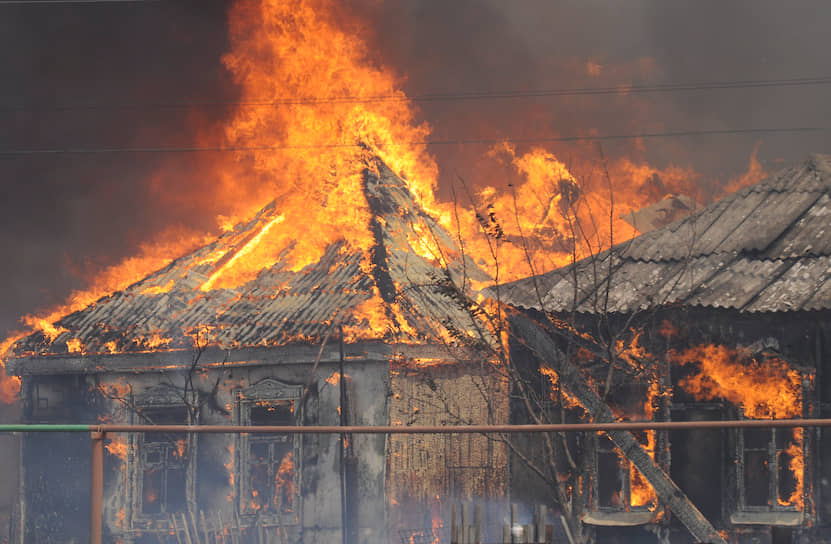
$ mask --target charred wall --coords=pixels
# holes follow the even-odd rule
[[[28,433],[22,439],[21,454],[23,460],[20,496],[24,501],[18,512],[25,514],[20,532],[12,531],[13,535],[27,542],[52,542],[83,541],[88,540],[90,447],[88,435],[77,433]],[[21,402],[24,421],[31,423],[67,424],[82,421],[97,421],[96,415],[98,404],[78,376],[52,376],[34,380],[26,380],[23,385]]]
[[[299,435],[287,438],[268,435],[143,435],[115,433],[106,441],[104,508],[105,542],[175,542],[189,530],[193,538],[209,539],[211,534],[236,532],[245,542],[340,541],[343,513],[340,488],[343,474],[351,487],[349,496],[361,498],[347,509],[348,526],[354,527],[355,543],[382,541],[386,528],[385,482],[386,444],[384,436],[367,435],[351,436],[347,461],[340,456],[341,443],[338,435]],[[334,363],[320,363],[310,382],[312,364],[272,364],[262,358],[196,371],[188,403],[183,401],[184,371],[145,371],[75,375],[25,376],[24,416],[27,422],[73,423],[116,422],[132,423],[265,424],[339,425],[340,386],[346,388],[345,423],[359,425],[386,424],[388,414],[389,364],[386,360],[345,361],[343,382]],[[27,434],[23,439],[24,473],[21,505],[26,529],[19,542],[61,542],[87,540],[90,438],[86,435]],[[262,483],[270,478],[282,478],[276,490]],[[63,409],[48,403],[61,400]],[[305,399],[302,395],[307,383],[311,383]],[[268,494],[265,504],[255,502]]]
[[[390,505],[390,533],[405,531],[408,535],[428,534],[433,524],[450,520],[452,505],[473,502],[485,505],[485,518],[494,525],[486,528],[494,540],[501,538],[501,519],[504,515],[507,501],[507,451],[504,444],[479,435],[436,434],[432,435],[391,435],[389,441],[388,478],[387,482]],[[426,367],[393,367],[391,383],[390,420],[393,425],[430,425],[506,423],[508,416],[508,398],[506,384],[489,372],[487,365],[444,362]],[[449,538],[449,527],[444,527],[442,535]]]
[[[637,336],[639,344],[649,356],[650,364],[663,367],[657,375],[666,376],[667,403],[652,416],[684,421],[742,418],[740,409],[723,399],[698,400],[678,384],[692,372],[690,368],[672,363],[675,354],[693,346],[710,344],[743,349],[763,365],[772,357],[785,361],[802,375],[803,401],[800,415],[804,417],[829,417],[829,405],[826,400],[831,392],[828,363],[831,321],[829,312],[801,312],[750,314],[728,310],[679,307],[636,315],[556,316],[577,330],[597,338],[610,334]],[[804,505],[801,510],[779,505],[772,498],[766,505],[749,496],[755,493],[771,497],[775,494],[766,487],[755,490],[745,488],[754,483],[741,473],[747,460],[750,436],[732,431],[702,429],[666,433],[664,447],[659,436],[657,456],[664,448],[671,477],[717,528],[727,531],[735,542],[811,542],[826,531],[831,518],[828,489],[831,440],[823,429],[807,429],[804,435],[805,468]],[[526,469],[515,463],[510,486],[534,499],[545,495],[545,486]],[[597,529],[598,542],[640,542],[639,538],[652,538],[644,528],[628,530],[633,536],[623,538],[624,533]],[[670,530],[671,542],[686,542],[689,538],[684,528],[669,514],[658,525]],[[513,362],[531,369],[538,368],[539,362],[520,345],[512,346]],[[560,331],[556,336],[564,352],[575,353],[574,339]],[[582,360],[584,373],[598,380],[596,361]],[[515,402],[512,406],[512,421],[517,424],[528,420]],[[780,474],[775,484],[787,490],[795,484]],[[581,472],[597,479],[589,469]],[[617,402],[611,394],[607,402]],[[527,451],[534,451],[529,441]]]

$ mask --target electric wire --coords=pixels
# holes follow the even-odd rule
[[[378,145],[379,148],[409,146],[466,145],[488,145],[504,143],[512,143],[516,144],[622,140],[682,137],[785,133],[798,133],[823,132],[829,129],[821,127],[774,127],[770,128],[756,128],[685,131],[608,135],[525,138],[492,138],[429,140]],[[259,146],[194,146],[172,147],[96,147],[82,148],[66,147],[18,149],[0,149],[0,156],[50,155],[73,154],[108,154],[125,153],[129,154],[162,153],[233,152],[245,152],[314,149],[353,148],[367,147],[362,143],[331,143],[329,144],[310,144]]]
[[[162,0],[0,0],[0,6],[9,5],[42,5],[65,4],[104,4],[127,3],[156,3],[164,1]]]
[[[280,98],[272,100],[228,101],[206,101],[150,103],[76,104],[54,105],[8,105],[0,107],[0,112],[43,111],[145,110],[167,110],[234,106],[247,107],[270,107],[304,105],[381,103],[386,102],[433,102],[513,99],[517,100],[552,97],[619,95],[705,91],[735,89],[778,88],[831,85],[831,76],[759,80],[741,80],[672,84],[632,85],[601,87],[546,89],[523,91],[479,91],[406,95],[402,92],[388,95],[309,97]],[[156,0],[98,0],[103,1],[160,1]]]

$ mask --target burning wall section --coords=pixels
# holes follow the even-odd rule
[[[625,315],[607,316],[611,326],[630,333],[624,349],[619,350],[612,386],[605,400],[620,420],[779,419],[817,417],[826,413],[821,399],[827,394],[826,343],[831,328],[827,313],[795,313],[785,322],[778,314],[742,314],[736,311],[688,308],[655,310],[630,321]],[[688,430],[665,433],[636,433],[636,439],[728,541],[778,542],[784,536],[806,543],[824,532],[830,516],[824,507],[823,477],[830,471],[821,430],[755,429],[726,431]],[[569,437],[571,454],[579,465],[571,467],[560,450],[561,477],[569,484],[572,506],[599,543],[622,535],[603,528],[609,526],[662,527],[671,542],[687,542],[688,532],[623,453],[602,433]],[[554,413],[562,410],[567,422],[592,419],[569,390],[528,352],[519,347],[511,351],[516,363],[539,369],[547,379],[540,388],[551,387]],[[609,366],[588,350],[590,336],[585,332],[564,349],[595,391],[602,395]],[[520,463],[514,463],[512,488],[527,494],[531,502],[548,490],[536,488]],[[572,331],[597,331],[595,318],[584,314],[576,320],[582,325]],[[643,368],[641,386],[626,369],[634,364]],[[625,530],[633,542],[646,535],[642,527]],[[527,443],[525,452],[542,455]]]

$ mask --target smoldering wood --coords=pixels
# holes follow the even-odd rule
[[[661,467],[649,456],[631,432],[616,430],[606,432],[624,456],[635,466],[654,489],[660,501],[667,505],[673,513],[699,542],[727,544],[725,540]],[[557,373],[562,384],[574,395],[594,422],[612,422],[618,420],[609,407],[589,385],[578,369],[565,358],[549,334],[540,324],[517,312],[512,312],[509,316],[510,329],[514,337],[533,352],[538,358],[551,366]]]

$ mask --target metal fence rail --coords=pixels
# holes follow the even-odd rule
[[[723,429],[750,428],[802,428],[831,426],[831,419],[781,419],[777,420],[742,420],[676,421],[655,422],[651,421],[629,422],[549,424],[531,425],[469,425],[435,426],[258,426],[160,425],[82,424],[0,424],[0,433],[89,432],[91,441],[91,454],[89,544],[101,544],[103,523],[103,475],[104,441],[108,433],[186,433],[313,434],[498,434],[554,432],[590,432],[620,430],[636,431],[646,430]]]

